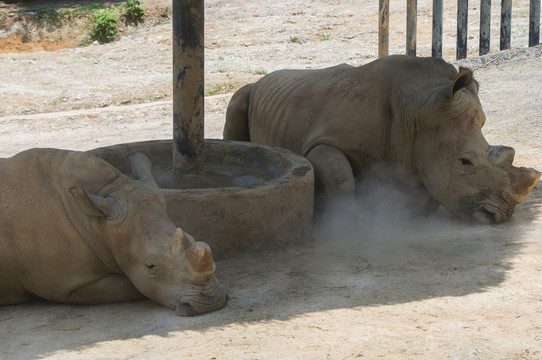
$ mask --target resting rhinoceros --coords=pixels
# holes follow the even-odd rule
[[[344,65],[318,70],[280,70],[240,89],[233,96],[227,110],[224,139],[248,141],[287,148],[308,158],[314,167],[317,187],[332,198],[353,196],[355,192],[355,179],[373,164],[384,162],[400,168],[402,173],[408,173],[420,190],[452,213],[494,223],[508,219],[540,178],[540,173],[532,169],[513,167],[514,148],[488,145],[481,131],[486,119],[477,95],[478,85],[469,69],[455,67],[439,59],[389,56],[359,67]]]
[[[148,158],[141,153],[130,156],[133,173],[140,179],[134,181],[103,160],[86,153],[53,149],[32,149],[0,161],[0,306],[23,303],[33,296],[64,303],[87,304],[127,301],[147,297],[176,310],[178,315],[189,316],[221,308],[226,304],[227,296],[215,276],[215,266],[209,247],[204,243],[198,242],[173,224],[167,216],[165,201],[152,176]]]

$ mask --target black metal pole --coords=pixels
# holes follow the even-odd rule
[[[389,0],[379,0],[379,30],[378,37],[379,35],[378,52],[378,56],[381,57],[388,55],[389,41]]]
[[[442,0],[433,0],[433,11],[432,34],[432,57],[438,58],[442,58],[442,33],[443,13],[443,9]]]
[[[500,39],[500,50],[505,50],[510,49],[511,45],[511,24],[512,4],[512,0],[502,0],[501,7],[501,16]]]
[[[487,54],[490,50],[490,36],[491,30],[490,32],[491,16],[491,0],[481,0],[480,15],[480,27],[479,50],[479,56]]]
[[[540,43],[540,24],[541,4],[541,0],[530,0],[530,4],[529,27],[529,47],[535,46]]]
[[[203,151],[204,141],[204,0],[172,0],[173,30],[173,158],[174,169],[182,169],[188,171],[201,169],[205,160]]]
[[[416,48],[417,14],[417,0],[407,0],[407,20],[406,43],[407,55],[412,56],[416,56]]]
[[[466,58],[467,54],[467,46],[468,24],[468,0],[458,0],[457,30],[457,40],[456,55],[456,59],[462,59]]]

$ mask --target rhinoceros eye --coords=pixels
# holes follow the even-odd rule
[[[167,269],[167,267],[163,265],[165,264],[167,259],[163,259],[165,258],[159,254],[153,254],[155,255],[151,255],[144,261],[144,265],[148,274],[154,277],[161,277]]]
[[[460,160],[462,164],[462,165],[469,166],[473,165],[473,164],[469,159],[465,158],[460,158]]]

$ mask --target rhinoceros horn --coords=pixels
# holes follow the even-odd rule
[[[216,267],[213,259],[210,247],[206,243],[198,241],[188,249],[186,256],[194,277],[198,279],[198,281],[206,281],[214,275]]]
[[[155,182],[154,178],[152,174],[152,164],[149,158],[145,154],[138,152],[135,153],[128,156],[130,161],[132,172],[136,178],[143,182],[148,183],[157,187],[158,187]]]
[[[169,249],[173,255],[180,255],[194,244],[195,242],[189,235],[184,233],[182,229],[176,227],[176,229],[169,244]]]
[[[524,200],[531,190],[538,182],[542,174],[536,170],[531,168],[517,167],[512,165],[515,155],[515,151],[513,148],[505,146],[491,146],[488,155],[489,161],[494,165],[508,169],[512,188],[511,191],[511,197],[514,205],[518,204]]]
[[[518,167],[513,167],[510,172],[511,182],[513,189],[512,195],[513,199],[516,203],[520,203],[524,200],[531,190],[538,182],[542,174],[536,170],[531,168]]]

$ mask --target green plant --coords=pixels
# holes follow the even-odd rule
[[[257,70],[248,71],[251,73],[255,75],[266,75],[269,73],[264,69],[255,69]]]
[[[295,36],[290,36],[290,40],[289,41],[293,43],[301,43],[301,41],[299,37]]]
[[[210,96],[220,94],[227,93],[235,89],[236,87],[234,84],[230,83],[222,83],[214,86],[211,90],[207,91],[206,95]]]
[[[70,8],[81,14],[86,14],[92,12],[96,10],[100,10],[106,7],[102,4],[98,3],[93,3],[95,4],[84,5],[86,6],[79,5],[75,5]]]
[[[116,26],[118,22],[117,17],[112,8],[106,8],[101,12],[94,10],[93,12],[93,16],[92,20],[96,25],[91,35],[93,39],[98,41],[100,43],[108,42],[115,36],[117,32],[117,28]]]
[[[132,21],[136,23],[138,23],[141,19],[145,13],[145,9],[144,9],[139,5],[143,4],[143,3],[137,0],[127,0],[125,4],[124,5],[126,10],[125,12],[125,16],[128,21]]]
[[[322,41],[326,41],[330,39],[331,34],[329,33],[322,33],[324,34],[320,34],[320,40]]]

